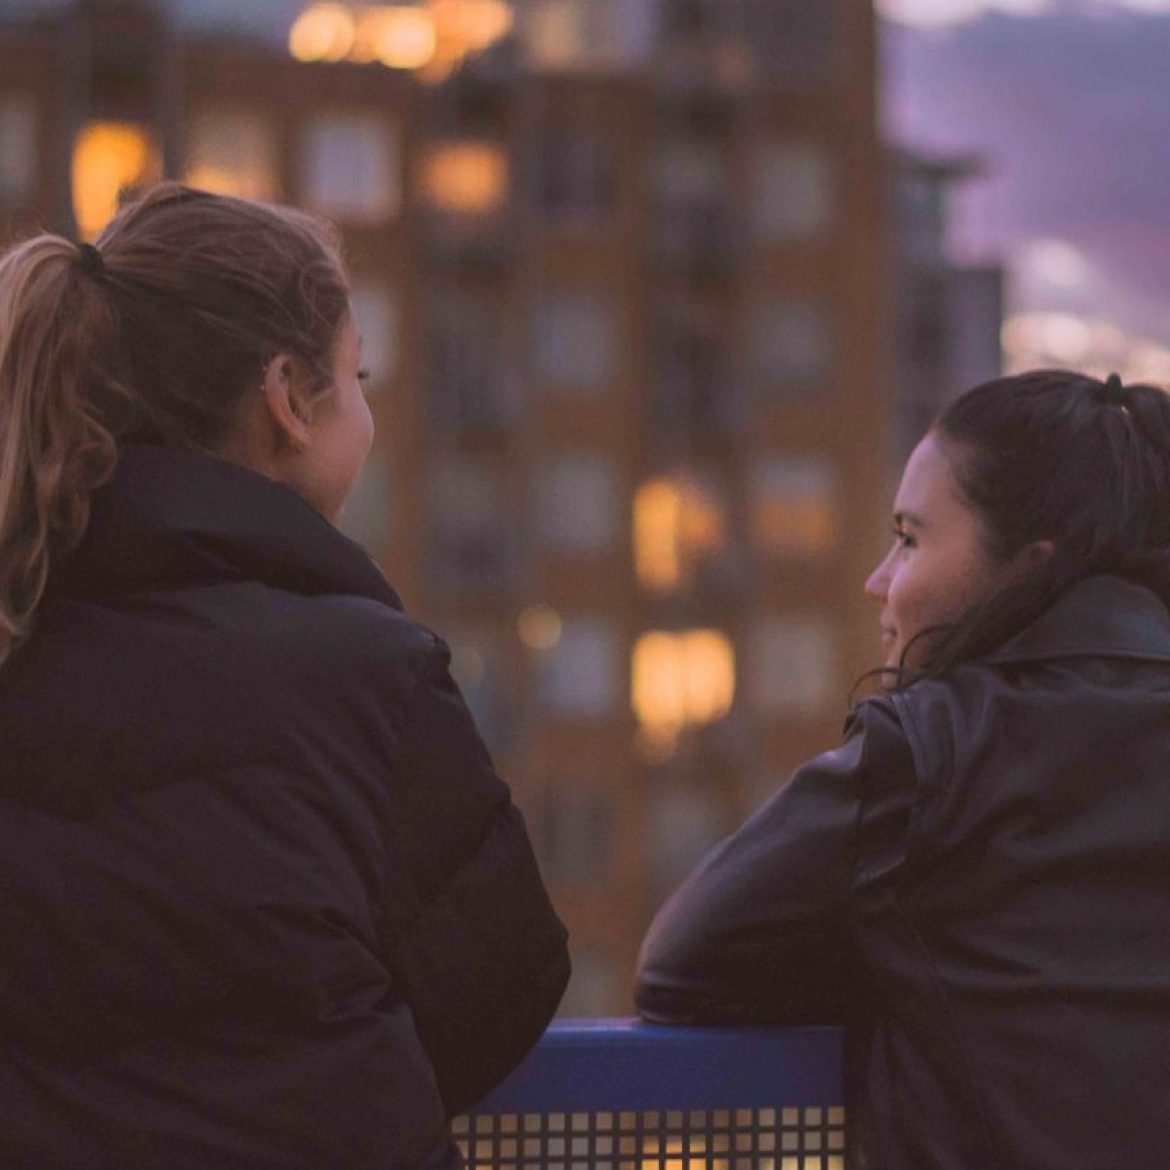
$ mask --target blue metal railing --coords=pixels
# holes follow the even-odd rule
[[[694,1028],[660,1027],[629,1020],[568,1020],[554,1024],[526,1060],[467,1117],[458,1120],[455,1131],[474,1170],[701,1170],[837,1170],[844,1165],[844,1124],[841,1031],[833,1028]]]

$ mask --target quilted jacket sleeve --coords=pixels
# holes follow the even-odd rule
[[[870,752],[874,735],[899,734],[888,711],[869,705],[851,720],[843,745],[812,760],[730,837],[716,847],[659,911],[643,944],[637,977],[636,1006],[645,1019],[672,1023],[719,1023],[832,1024],[844,1021],[852,969],[847,907],[857,858]]]
[[[429,652],[415,660],[413,681],[397,718],[394,768],[409,787],[411,798],[397,838],[410,889],[407,897],[400,882],[384,908],[380,931],[387,963],[398,990],[412,1010],[417,1030],[432,1062],[449,1117],[476,1103],[520,1061],[546,1028],[562,996],[569,975],[567,933],[551,907],[520,814],[494,767],[447,667],[448,651],[436,638]]]

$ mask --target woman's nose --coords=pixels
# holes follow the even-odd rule
[[[887,597],[889,582],[889,557],[887,556],[875,569],[866,581],[864,589],[867,596],[876,601],[885,603]]]

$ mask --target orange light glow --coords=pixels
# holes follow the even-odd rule
[[[458,41],[468,53],[481,51],[508,34],[513,26],[514,16],[510,5],[501,0],[429,0],[429,7],[441,36]]]
[[[560,640],[563,630],[562,619],[556,610],[546,605],[534,605],[523,609],[518,620],[518,632],[523,643],[530,649],[542,651],[552,649]]]
[[[705,725],[726,715],[731,708],[735,691],[735,657],[732,643],[726,635],[716,630],[700,629],[676,633],[657,631],[644,634],[635,644],[632,661],[631,704],[645,737],[659,743],[672,743],[684,728]]]
[[[369,44],[370,60],[377,60],[386,67],[407,70],[418,70],[428,65],[434,57],[437,43],[435,24],[429,12],[413,7],[367,9],[358,13],[358,40]]]
[[[426,81],[442,80],[470,54],[479,53],[512,31],[515,13],[504,0],[422,0],[414,4],[378,5],[349,5],[338,3],[317,3],[304,10],[295,22],[289,36],[289,51],[300,61],[329,61],[378,62],[391,68],[415,71]]]
[[[72,182],[74,213],[81,239],[92,240],[118,210],[120,199],[126,191],[150,178],[156,168],[149,137],[141,127],[127,123],[95,122],[89,124],[80,132],[74,146],[72,161]]]
[[[301,61],[338,61],[346,59],[354,48],[356,33],[354,14],[346,5],[332,3],[323,3],[314,5],[302,12],[293,25],[289,35],[289,49],[292,56]]]
[[[506,198],[508,183],[507,161],[501,147],[481,142],[457,142],[433,148],[424,160],[421,170],[421,184],[426,200],[440,210],[460,214],[489,214],[497,210]]]
[[[644,587],[666,593],[683,584],[698,562],[721,548],[726,538],[723,513],[716,499],[699,484],[685,477],[651,479],[639,489],[634,499],[634,550],[636,573]]]

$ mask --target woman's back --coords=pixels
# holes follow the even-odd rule
[[[1170,1151],[1170,929],[1170,615],[1152,594],[1116,578],[1086,580],[997,659],[862,705],[844,747],[811,762],[691,877],[660,915],[644,949],[638,1008],[651,1019],[715,1022],[849,1023],[848,1080],[851,1162],[877,1166],[1160,1167]]]
[[[966,1150],[971,1164],[1028,1166],[1161,1166],[1170,1151],[1170,1070],[1164,1055],[1170,1040],[1170,710],[1170,614],[1151,594],[1114,577],[1086,580],[985,666],[965,668],[947,683],[923,683],[893,697],[911,759],[870,760],[877,792],[858,837],[857,944],[880,989],[880,1007],[856,1038],[857,1058],[868,1063],[866,1110],[873,1150],[906,1150],[901,1165],[946,1165],[945,1151]]]
[[[434,1170],[462,1164],[446,1122],[480,1098],[520,1060],[550,1020],[569,974],[565,932],[550,906],[521,820],[448,671],[448,648],[407,616],[379,568],[335,527],[374,436],[346,273],[328,225],[297,211],[165,184],[123,209],[92,246],[38,235],[0,256],[0,1001],[0,1165],[131,1170],[322,1167]]]
[[[448,1152],[444,1115],[483,1094],[539,1035],[564,986],[563,934],[549,910],[519,821],[446,675],[443,644],[400,614],[392,590],[359,551],[284,488],[216,460],[155,448],[129,448],[114,483],[97,494],[88,536],[43,610],[38,631],[0,673],[0,884],[6,977],[0,989],[0,1095],[6,1103],[0,1158],[5,1165],[134,1166],[420,1166]]]

